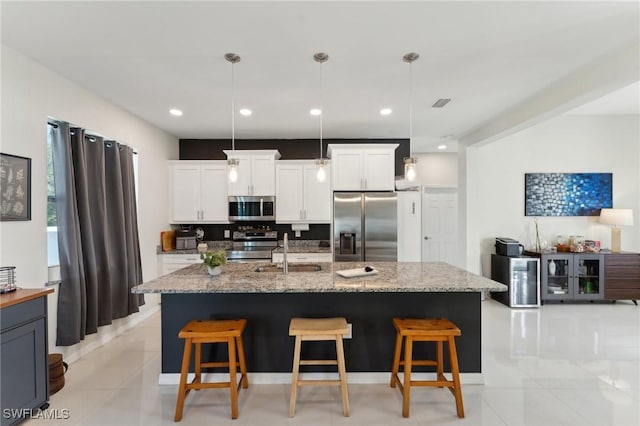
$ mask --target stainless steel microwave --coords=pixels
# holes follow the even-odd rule
[[[275,221],[275,197],[271,196],[229,196],[229,221]]]

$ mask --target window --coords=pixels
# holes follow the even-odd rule
[[[54,175],[54,170],[52,148],[52,135],[53,127],[48,124],[47,139],[47,237],[48,259],[48,266],[54,266],[59,265],[59,257],[57,231],[56,202]]]

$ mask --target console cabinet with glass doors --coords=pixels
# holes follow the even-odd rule
[[[604,258],[603,254],[571,253],[545,254],[538,254],[541,258],[541,301],[555,300],[566,301],[579,300],[590,301],[604,299]]]

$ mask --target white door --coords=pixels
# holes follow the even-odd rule
[[[331,175],[329,172],[324,182],[318,182],[316,177],[317,171],[315,164],[303,165],[304,176],[303,198],[304,199],[303,206],[304,209],[303,216],[304,221],[313,222],[320,222],[331,223]]]
[[[336,149],[331,160],[333,190],[359,190],[363,189],[363,156],[361,150],[351,150],[353,151],[342,150],[338,151]]]
[[[422,257],[423,261],[441,261],[456,265],[457,261],[457,242],[458,204],[457,199],[458,195],[456,189],[442,189],[424,188],[422,208],[423,213],[422,218],[422,232],[423,236]]]
[[[302,218],[302,182],[303,178],[302,171],[302,166],[295,164],[282,164],[276,165],[276,222],[281,223],[288,223],[300,221]]]
[[[251,162],[251,191],[250,195],[261,196],[275,196],[276,192],[275,183],[275,161],[272,155],[257,155],[252,157]]]
[[[200,219],[203,221],[228,223],[228,219],[227,174],[227,168],[226,161],[216,161],[216,164],[202,165],[202,181],[201,185],[202,189],[201,214]]]
[[[387,149],[383,150],[366,150],[363,157],[364,161],[363,185],[365,190],[394,190],[395,184],[395,154],[393,149]]]
[[[201,185],[200,179],[201,173],[201,167],[198,165],[170,165],[170,183],[171,223],[179,223],[199,220]]]
[[[236,182],[228,182],[228,195],[233,196],[242,196],[251,195],[251,157],[244,155],[235,155],[232,158],[239,160],[238,171],[238,177]]]

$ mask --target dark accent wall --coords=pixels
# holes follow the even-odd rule
[[[306,159],[314,159],[319,157],[319,141],[314,139],[266,139],[264,140],[236,140],[235,145],[236,150],[254,150],[277,149],[281,155],[281,160]],[[227,139],[179,139],[179,160],[223,160],[227,158],[222,150],[231,150],[231,141]],[[395,152],[395,176],[404,175],[403,159],[410,156],[410,145],[408,139],[323,139],[323,154],[326,158],[327,144],[384,144],[395,143],[400,144]]]
[[[309,224],[309,231],[301,231],[301,237],[296,239],[295,233],[288,224],[277,224],[274,222],[237,222],[229,224],[200,224],[182,225],[180,229],[191,229],[202,228],[204,232],[204,241],[220,241],[225,240],[224,235],[224,230],[230,230],[230,235],[241,226],[267,226],[274,230],[278,231],[278,239],[282,239],[285,232],[287,232],[290,240],[330,240],[330,224]]]

